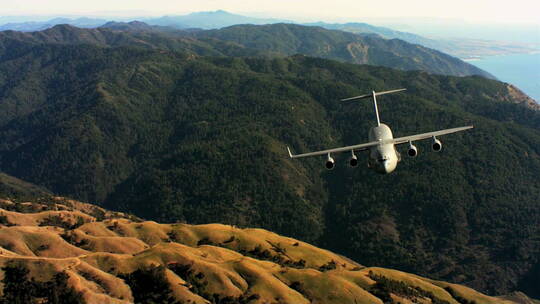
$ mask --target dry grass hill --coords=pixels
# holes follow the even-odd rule
[[[0,267],[5,270],[6,265],[24,267],[29,270],[29,277],[38,282],[51,280],[55,274],[64,273],[68,275],[68,286],[81,295],[87,303],[159,303],[150,301],[146,289],[161,285],[159,292],[166,293],[167,303],[421,303],[481,304],[488,303],[515,303],[524,297],[495,298],[487,296],[463,286],[437,281],[390,269],[366,267],[329,251],[261,229],[245,229],[219,224],[197,225],[177,224],[161,224],[106,210],[93,205],[56,197],[29,203],[0,200]],[[1,271],[2,279],[6,271]],[[0,291],[5,285],[4,279]]]

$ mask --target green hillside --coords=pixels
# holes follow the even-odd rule
[[[49,196],[52,194],[48,190],[42,187],[37,186],[33,184],[26,182],[4,173],[0,173],[0,192],[4,197],[8,197],[14,199],[34,199],[43,196]]]
[[[477,77],[434,76],[423,72],[403,72],[386,68],[356,65],[300,56],[277,59],[197,57],[190,54],[133,48],[105,48],[88,45],[29,44],[18,41],[16,51],[4,52],[0,59],[0,170],[59,193],[104,204],[116,210],[128,210],[144,218],[170,222],[208,223],[217,222],[245,227],[260,227],[320,245],[368,265],[390,267],[473,287],[489,294],[503,294],[517,289],[538,297],[540,239],[539,171],[540,167],[540,114],[516,103],[518,99],[504,83]],[[421,155],[415,159],[405,158],[393,175],[379,176],[364,168],[352,169],[345,167],[346,156],[337,157],[337,170],[325,172],[322,159],[291,160],[286,157],[286,144],[298,152],[366,141],[366,131],[374,122],[371,103],[341,103],[336,100],[369,91],[406,87],[408,93],[380,98],[381,119],[392,127],[396,136],[474,123],[474,131],[443,137],[444,152],[431,154],[427,143],[419,145]]]
[[[190,32],[177,30],[165,27],[151,26],[138,22],[133,22],[128,24],[118,23],[107,23],[103,27],[95,29],[84,29],[66,25],[58,25],[46,30],[37,32],[26,32],[8,31],[0,32],[0,53],[19,48],[44,44],[75,45],[94,45],[104,47],[134,47],[142,49],[159,49],[163,51],[181,51],[196,55],[207,56],[276,56],[270,52],[249,49],[234,43],[214,39],[206,41],[192,37]],[[20,54],[20,51],[14,53]]]
[[[404,70],[423,70],[431,73],[457,76],[476,75],[493,78],[490,74],[472,65],[443,53],[397,39],[386,40],[375,35],[358,35],[350,33],[314,27],[289,24],[258,25],[239,25],[218,30],[198,31],[180,31],[165,27],[149,26],[140,22],[130,23],[109,23],[98,29],[82,29],[67,25],[61,25],[39,32],[26,33],[11,31],[0,32],[0,49],[21,43],[40,44],[44,43],[65,44],[90,44],[108,47],[119,47],[124,46],[175,51],[181,51],[203,56],[232,56],[283,57],[298,54],[337,60],[350,63],[383,66]]]
[[[489,78],[495,78],[483,70],[461,60],[443,53],[417,44],[413,44],[397,39],[386,40],[377,35],[360,35],[342,31],[325,29],[321,27],[305,26],[290,24],[273,24],[264,26],[248,25],[239,25],[217,30],[204,31],[195,33],[196,37],[210,37],[238,43],[247,47],[262,50],[268,50],[287,55],[301,54],[359,64],[366,64],[389,67],[404,70],[423,70],[431,73],[457,76],[480,75]]]

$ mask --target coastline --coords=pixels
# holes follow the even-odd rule
[[[476,56],[468,58],[463,60],[480,68],[493,75],[498,79],[503,82],[509,83],[515,86],[537,102],[540,101],[540,51],[535,51],[526,53],[515,53],[482,57]]]
[[[512,55],[535,55],[540,54],[540,49],[537,50],[524,52],[511,52],[495,54],[487,55],[489,54],[483,55],[473,55],[465,57],[457,57],[460,59],[467,62],[482,60],[493,57],[507,56]]]

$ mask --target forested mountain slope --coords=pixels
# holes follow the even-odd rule
[[[493,78],[490,74],[478,68],[459,59],[443,53],[417,44],[413,44],[397,39],[386,40],[377,35],[367,34],[357,34],[341,31],[325,29],[321,27],[305,26],[290,24],[272,24],[263,26],[247,25],[239,25],[221,29],[197,32],[196,37],[210,37],[238,43],[250,48],[272,51],[289,55],[301,54],[359,64],[366,64],[389,67],[404,70],[423,70],[431,73],[457,76],[476,75]]]
[[[493,295],[518,289],[538,297],[540,234],[540,183],[540,114],[520,104],[507,84],[479,77],[434,76],[424,72],[406,72],[385,68],[347,64],[301,56],[276,59],[200,57],[185,53],[129,48],[104,48],[88,45],[27,44],[19,42],[17,51],[4,52],[0,59],[0,170],[65,195],[106,204],[110,208],[132,212],[141,217],[168,222],[185,221],[194,224],[217,222],[245,227],[260,227],[319,245],[371,266],[385,266],[470,286]],[[289,160],[285,145],[299,152],[366,141],[367,129],[375,123],[370,102],[341,103],[337,100],[368,91],[407,87],[406,93],[380,99],[381,119],[392,127],[396,136],[470,124],[476,125],[474,131],[443,137],[444,152],[430,154],[428,144],[419,144],[420,157],[403,161],[395,173],[383,177],[363,168],[351,169],[344,166],[346,156],[336,157],[338,168],[330,172],[323,170],[323,159]]]
[[[491,56],[518,53],[530,53],[538,51],[538,50],[529,45],[499,41],[494,41],[477,39],[459,38],[428,38],[411,33],[399,31],[384,27],[376,26],[364,23],[345,23],[341,24],[337,23],[330,23],[318,22],[304,25],[318,26],[329,29],[338,30],[359,34],[376,34],[386,39],[399,39],[413,44],[417,44],[446,53],[459,58],[469,58]]]
[[[59,25],[43,31],[26,33],[13,31],[0,32],[0,51],[15,50],[19,47],[25,47],[42,44],[78,45],[87,44],[105,47],[134,47],[146,49],[175,50],[206,56],[272,56],[271,53],[246,48],[237,44],[214,40],[209,42],[194,38],[189,32],[163,27],[151,26],[138,22],[133,22],[128,24],[116,23],[107,23],[105,27],[94,29],[83,29],[67,25]]]
[[[396,39],[387,40],[375,35],[360,35],[315,27],[290,24],[256,25],[239,25],[218,30],[200,31],[184,31],[163,27],[146,25],[140,22],[132,22],[127,24],[117,23],[109,23],[98,29],[82,29],[66,25],[61,25],[39,32],[26,33],[9,31],[0,32],[0,45],[24,41],[28,43],[89,44],[114,47],[125,46],[167,50],[183,51],[198,55],[209,56],[248,56],[281,57],[298,54],[337,60],[350,63],[383,66],[404,70],[423,70],[431,73],[460,76],[471,75],[479,75],[489,78],[494,78],[490,74],[472,65],[444,53]]]

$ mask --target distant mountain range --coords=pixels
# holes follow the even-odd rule
[[[398,31],[383,27],[362,23],[333,24],[321,22],[305,24],[304,25],[316,26],[355,33],[370,34],[376,34],[386,39],[400,39],[410,43],[417,44],[444,52],[461,58],[465,58],[514,53],[527,53],[539,50],[524,44],[474,39],[457,38],[453,39],[433,39],[410,33]],[[234,25],[245,24],[262,25],[260,24],[292,23],[294,21],[269,18],[262,18],[248,17],[220,10],[211,12],[200,12],[177,16],[165,16],[157,18],[142,18],[138,20],[151,25],[165,26],[178,29],[198,28],[203,29],[217,29]],[[83,28],[95,28],[103,25],[111,21],[103,18],[55,18],[51,20],[35,22],[27,21],[19,23],[12,22],[0,26],[0,30],[35,31],[43,30],[59,24],[68,24]],[[132,19],[126,18],[120,18],[119,22]]]
[[[371,33],[379,35],[386,39],[400,39],[411,43],[418,44],[444,52],[460,58],[469,58],[515,53],[528,53],[540,50],[522,43],[511,43],[499,41],[461,38],[440,38],[434,39],[425,37],[411,33],[393,30],[389,28],[376,26],[364,23],[332,24],[321,22],[306,24],[307,25],[320,26],[325,28],[345,31],[355,33]]]
[[[255,25],[281,23],[292,23],[292,21],[288,20],[269,18],[260,18],[248,17],[236,14],[234,14],[221,10],[211,12],[199,12],[181,16],[166,16],[158,18],[146,19],[140,20],[151,25],[169,26],[181,29],[191,28],[212,29],[216,29],[241,24],[251,24]]]
[[[84,17],[75,19],[69,18],[55,18],[50,20],[44,21],[28,21],[19,23],[13,22],[0,25],[0,31],[10,30],[27,32],[38,31],[44,30],[55,26],[61,24],[67,24],[78,27],[83,28],[95,28],[107,23],[107,19],[92,18],[88,18]]]
[[[59,43],[63,44],[86,43],[104,46],[137,46],[145,48],[187,51],[197,55],[228,56],[258,56],[273,57],[300,54],[331,59],[358,64],[366,64],[390,67],[403,70],[423,70],[431,73],[457,76],[478,75],[489,78],[495,78],[479,68],[448,55],[419,45],[414,45],[398,39],[387,40],[373,34],[361,35],[318,27],[289,24],[254,25],[238,25],[215,30],[200,30],[184,31],[162,26],[151,26],[141,22],[110,23],[96,29],[83,29],[65,25],[59,25],[44,31],[27,33],[10,31],[0,32],[0,43],[10,43],[16,41],[32,43]]]
[[[197,28],[204,29],[214,29],[241,24],[251,24],[258,25],[263,24],[286,23],[293,23],[293,21],[281,19],[269,18],[257,18],[234,14],[221,10],[209,12],[198,12],[185,15],[177,15],[165,16],[157,18],[150,18],[146,17],[138,18],[138,20],[151,25],[167,26],[179,29]],[[39,21],[10,22],[0,26],[0,31],[8,30],[27,31],[37,31],[46,29],[61,24],[67,24],[78,27],[89,28],[93,28],[101,26],[112,21],[137,21],[126,18],[112,19],[79,17],[81,18],[54,18],[50,20]]]

